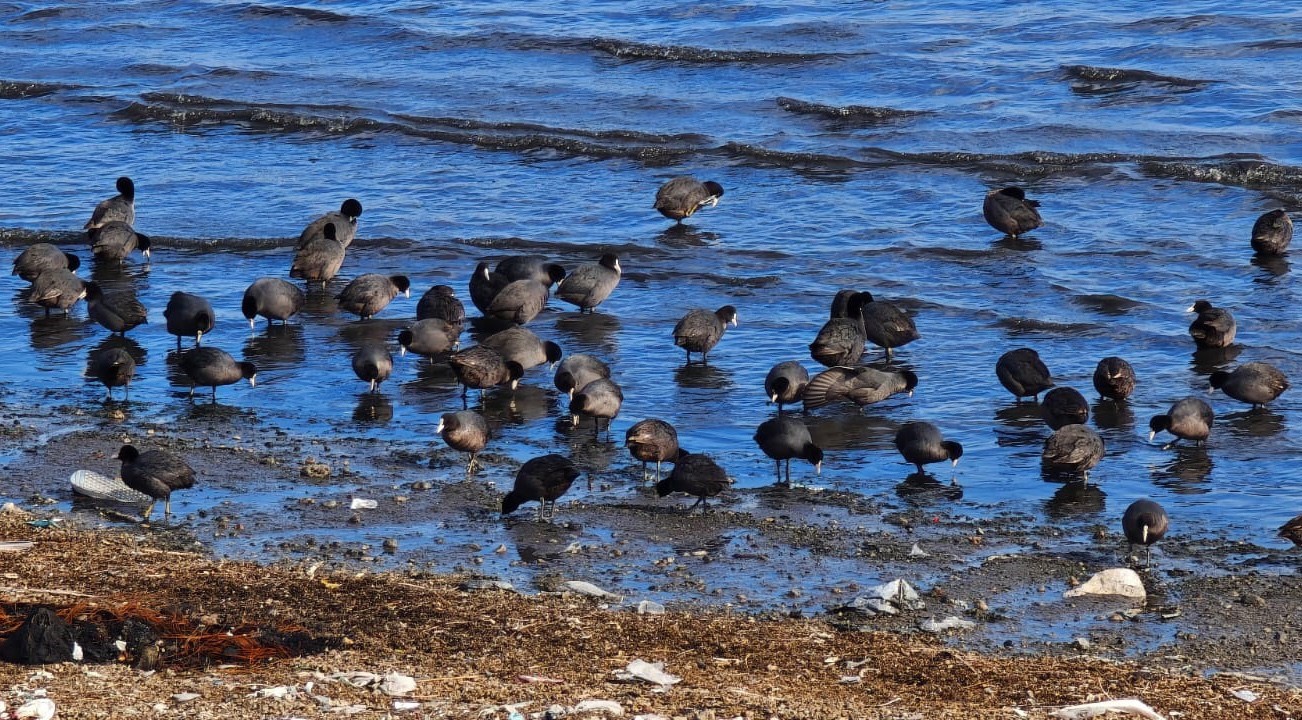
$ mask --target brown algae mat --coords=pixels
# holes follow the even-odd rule
[[[526,717],[593,698],[617,702],[625,716],[831,718],[1045,718],[1061,706],[1115,698],[1138,697],[1168,718],[1289,718],[1302,715],[1302,692],[1234,675],[1198,675],[1086,657],[994,657],[948,648],[937,640],[893,633],[840,631],[821,620],[764,618],[719,612],[647,614],[569,594],[522,595],[511,591],[458,589],[464,578],[372,572],[318,572],[313,566],[222,561],[180,549],[167,533],[29,526],[24,512],[0,513],[0,540],[33,543],[0,553],[0,625],[9,633],[32,605],[49,605],[72,621],[122,622],[124,617],[154,623],[158,638],[152,658],[133,647],[109,662],[29,666],[0,663],[0,699],[14,707],[40,689],[57,704],[59,718],[158,716],[195,717],[508,717],[513,709]],[[400,698],[342,681],[337,672],[403,673],[416,679],[416,689]],[[614,674],[635,659],[661,663],[682,681],[667,690],[646,682],[620,682]]]

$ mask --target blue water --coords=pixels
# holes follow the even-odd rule
[[[389,339],[414,317],[416,297],[434,283],[452,284],[469,307],[466,282],[476,261],[536,251],[570,266],[618,251],[626,276],[595,317],[580,317],[556,302],[529,327],[571,352],[593,352],[610,362],[627,398],[613,434],[650,415],[673,421],[685,446],[715,454],[744,490],[772,483],[771,467],[750,436],[770,413],[760,386],[770,365],[804,359],[837,288],[863,288],[912,312],[924,337],[898,354],[922,378],[917,393],[857,412],[852,406],[820,410],[807,419],[828,455],[823,477],[802,479],[890,503],[908,471],[890,444],[901,422],[928,418],[966,446],[953,513],[980,516],[1002,510],[1070,517],[1080,538],[1094,522],[1112,526],[1132,499],[1150,495],[1169,509],[1175,534],[1208,532],[1282,548],[1274,529],[1302,510],[1297,471],[1302,402],[1294,389],[1261,414],[1216,394],[1217,426],[1206,450],[1165,451],[1145,443],[1148,418],[1184,395],[1205,393],[1210,370],[1264,360],[1301,379],[1297,282],[1288,259],[1254,264],[1247,237],[1257,215],[1280,206],[1295,212],[1302,192],[1302,81],[1286,70],[1302,63],[1302,14],[1290,3],[1183,3],[1178,13],[1133,1],[1082,9],[1078,3],[519,3],[331,2],[300,8],[280,4],[172,1],[0,5],[0,165],[6,178],[0,221],[9,258],[46,232],[90,260],[77,231],[120,174],[136,179],[137,228],[159,244],[152,263],[83,270],[110,289],[133,287],[151,310],[151,323],[131,334],[147,357],[132,392],[125,428],[158,423],[182,435],[193,413],[166,360],[175,341],[163,331],[162,306],[177,288],[207,295],[219,311],[210,342],[260,364],[259,385],[223,388],[220,402],[243,410],[230,427],[250,438],[277,428],[303,438],[363,437],[428,452],[439,413],[461,406],[450,374],[406,358],[378,401],[364,397],[347,359],[362,339]],[[1102,428],[1110,453],[1093,474],[1105,501],[1072,505],[1038,471],[1045,428],[995,382],[995,358],[1019,345],[1037,348],[1058,381],[1094,397],[1089,378],[1099,357],[1121,355],[1135,366],[1141,383],[1122,417]],[[243,287],[261,275],[286,275],[299,229],[349,196],[366,207],[335,292],[360,272],[407,273],[414,290],[368,323],[337,312],[324,295],[289,329],[250,332],[238,312]],[[83,377],[86,357],[108,335],[77,306],[69,319],[42,317],[13,277],[0,322],[6,406],[99,409],[101,389]],[[625,478],[632,459],[564,427],[565,409],[541,368],[532,372],[515,406],[490,402],[497,451],[521,460],[547,450],[574,451],[587,472],[614,480],[614,489],[574,492],[599,505],[639,497]],[[669,330],[689,308],[736,305],[740,317],[703,368],[684,369]],[[980,217],[986,189],[1017,183],[1041,201],[1046,225],[1018,242],[1000,238]],[[676,231],[650,207],[658,184],[681,173],[721,182],[727,195]],[[1203,296],[1238,316],[1238,343],[1224,358],[1196,360],[1184,309]],[[205,504],[202,485],[177,503],[183,511]],[[87,455],[86,465],[112,472],[115,463]]]

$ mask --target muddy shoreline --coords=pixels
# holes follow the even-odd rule
[[[555,523],[535,523],[530,505],[506,519],[497,517],[501,491],[519,463],[509,456],[486,454],[484,468],[466,478],[462,458],[443,447],[343,438],[327,443],[241,421],[238,408],[194,406],[183,426],[131,422],[107,404],[90,419],[96,428],[52,433],[33,417],[6,417],[10,500],[40,516],[62,516],[80,528],[117,530],[172,547],[262,563],[290,562],[343,572],[414,572],[499,579],[526,593],[554,590],[563,580],[585,580],[622,597],[621,608],[647,599],[679,612],[734,613],[754,617],[836,619],[830,611],[879,583],[902,577],[921,591],[926,609],[850,622],[850,628],[924,636],[919,624],[952,616],[973,621],[974,629],[943,633],[938,640],[952,647],[1005,657],[1092,656],[1183,672],[1240,671],[1294,687],[1301,685],[1302,589],[1298,552],[1179,532],[1163,543],[1143,577],[1150,597],[1142,604],[1120,599],[1064,600],[1061,593],[1101,569],[1126,565],[1125,544],[1116,528],[1066,515],[989,512],[989,518],[970,518],[949,500],[961,488],[931,477],[897,489],[892,501],[826,488],[734,489],[703,513],[688,513],[686,499],[660,499],[640,482],[641,468],[615,444],[577,438],[571,450],[581,466],[606,468],[559,504]],[[199,471],[202,488],[176,496],[173,522],[140,529],[128,520],[139,508],[73,498],[66,477],[77,467],[114,473],[116,448],[127,441],[182,453]],[[1096,488],[1061,487],[1086,505]],[[351,498],[375,499],[374,510],[350,510]]]

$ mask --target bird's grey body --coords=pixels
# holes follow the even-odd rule
[[[783,405],[799,402],[810,379],[807,369],[797,361],[785,361],[773,366],[765,377],[764,387],[768,402],[777,404],[780,413]]]
[[[325,237],[327,226],[333,225],[336,238],[345,249],[351,245],[355,239],[358,219],[362,213],[362,208],[360,203],[354,199],[348,199],[343,202],[339,211],[331,211],[311,221],[300,234],[296,249],[301,250],[312,242]]]
[[[116,187],[118,194],[100,202],[93,211],[92,215],[82,229],[94,230],[110,222],[118,221],[134,226],[135,216],[134,204],[135,188],[130,178],[124,176],[117,178]]]
[[[132,291],[126,290],[111,294],[104,293],[98,283],[90,282],[85,285],[88,316],[110,332],[125,335],[125,332],[147,322],[147,310]]]
[[[47,243],[37,243],[28,247],[14,260],[12,274],[17,275],[26,281],[31,282],[41,273],[48,270],[66,270],[74,272],[80,267],[80,260],[76,255],[62,251],[57,246]]]
[[[173,293],[163,313],[166,321],[167,333],[177,336],[177,348],[181,347],[181,337],[195,336],[196,345],[201,344],[202,336],[212,330],[215,324],[215,314],[209,301],[197,295],[177,291]]]
[[[611,371],[607,364],[599,359],[587,354],[576,354],[565,357],[557,366],[554,381],[556,388],[572,398],[575,392],[594,380],[610,377]]]
[[[932,423],[920,421],[907,422],[898,430],[894,440],[896,448],[908,463],[915,465],[918,473],[924,473],[924,465],[950,460],[955,466],[963,454],[963,447],[959,443],[945,440],[941,430]]]
[[[728,322],[735,326],[738,322],[736,309],[730,305],[726,305],[713,312],[700,309],[692,310],[677,323],[673,331],[674,343],[686,351],[688,365],[691,361],[689,356],[694,352],[701,354],[703,364],[708,363],[708,353],[724,335]]]
[[[679,454],[678,436],[675,428],[669,423],[659,419],[652,418],[642,420],[629,427],[626,433],[625,445],[633,457],[643,463],[643,483],[648,479],[648,463],[656,462],[656,482],[660,482],[662,462],[675,461]]]
[[[491,435],[487,422],[483,416],[472,410],[463,410],[445,414],[441,417],[435,432],[440,435],[446,444],[452,449],[469,454],[466,472],[472,473],[478,455],[485,447]]]
[[[1222,390],[1230,397],[1257,407],[1263,406],[1277,399],[1290,385],[1287,376],[1277,368],[1269,364],[1260,362],[1251,362],[1240,366],[1232,372],[1217,371],[1210,374],[1209,381],[1212,388]]]
[[[1290,245],[1294,229],[1293,223],[1287,212],[1282,209],[1276,209],[1260,216],[1254,224],[1251,235],[1251,246],[1256,253],[1270,256],[1283,254]]]
[[[622,276],[622,271],[617,257],[612,254],[604,254],[599,262],[582,264],[561,280],[556,292],[558,299],[576,306],[582,311],[591,311],[608,298],[618,284]]]
[[[1182,399],[1173,404],[1166,414],[1154,416],[1150,421],[1150,443],[1157,433],[1164,430],[1178,438],[1167,447],[1182,439],[1203,442],[1209,437],[1214,420],[1214,413],[1211,407],[1200,398],[1191,396]]]
[[[256,385],[256,367],[251,363],[238,361],[228,353],[220,349],[211,347],[196,347],[185,352],[181,357],[179,363],[180,368],[191,381],[190,395],[193,396],[196,387],[210,387],[215,401],[217,387],[236,383],[243,379],[248,379],[251,386]]]
[[[1214,307],[1209,301],[1199,299],[1188,311],[1197,313],[1197,317],[1189,326],[1189,333],[1200,348],[1223,348],[1232,344],[1237,334],[1237,324],[1232,314],[1227,309]]]
[[[339,309],[358,315],[363,320],[368,319],[382,311],[399,294],[409,295],[410,283],[407,277],[402,275],[389,276],[373,273],[367,273],[354,278],[337,296]]]
[[[516,326],[498,332],[483,339],[481,344],[497,351],[505,360],[518,362],[522,368],[527,369],[546,363],[554,364],[562,359],[562,349],[552,341],[543,341],[536,334],[524,327]]]
[[[355,374],[360,380],[369,383],[369,390],[374,393],[383,381],[387,380],[391,375],[393,367],[392,355],[384,345],[376,342],[368,342],[355,351],[351,359],[351,365]]]
[[[1026,199],[1024,190],[1018,187],[1007,187],[1000,189],[992,190],[987,193],[983,205],[983,215],[989,224],[1006,235],[1015,238],[1041,226],[1043,222],[1038,210],[1039,201]]]
[[[122,263],[138,247],[147,260],[151,257],[152,240],[147,236],[137,233],[131,225],[118,221],[112,221],[90,231],[92,253],[96,259],[101,261]]]
[[[303,309],[306,299],[303,291],[294,284],[280,278],[270,277],[256,279],[245,291],[242,301],[242,313],[249,322],[251,329],[255,324],[255,318],[260,316],[266,318],[269,326],[274,319],[284,323]]]
[[[850,401],[861,407],[882,401],[896,393],[911,393],[918,381],[917,376],[910,371],[889,372],[866,366],[854,367],[833,367],[813,377],[806,386],[803,397],[804,409],[811,410],[834,402]]]
[[[63,310],[66,315],[75,303],[86,296],[86,283],[68,269],[53,269],[41,273],[34,278],[27,292],[27,297],[30,302],[44,307],[47,315],[51,309]]]
[[[170,516],[170,497],[173,491],[192,487],[195,480],[195,472],[183,459],[173,453],[161,450],[152,450],[141,452],[131,445],[125,445],[119,451],[118,458],[121,462],[121,476],[124,483],[132,489],[149,496],[152,500],[143,514],[143,520],[147,523],[157,500],[165,501],[165,516]]]
[[[1054,385],[1049,369],[1034,350],[1027,348],[1019,348],[1004,353],[998,360],[996,366],[996,374],[1002,385],[1020,401],[1024,397],[1032,397],[1038,399],[1038,395]]]
[[[1074,424],[1061,427],[1046,439],[1042,453],[1042,464],[1045,470],[1054,474],[1080,474],[1087,482],[1089,471],[1099,464],[1105,453],[1104,441],[1098,433],[1084,425]]]
[[[338,274],[346,255],[346,247],[338,238],[335,224],[327,223],[321,236],[312,239],[298,248],[289,272],[290,277],[302,279],[308,283],[319,282],[323,287]]]
[[[134,359],[125,349],[118,347],[109,347],[95,353],[92,357],[90,363],[90,374],[104,385],[108,394],[107,399],[112,401],[112,390],[116,387],[126,387],[125,394],[129,398],[129,385],[134,376],[136,369],[136,363]]]
[[[658,189],[653,207],[666,217],[681,222],[706,205],[715,206],[724,193],[722,186],[712,181],[701,182],[690,176],[679,176],[667,181]]]
[[[1108,356],[1099,361],[1092,378],[1093,384],[1100,396],[1117,400],[1125,400],[1134,390],[1136,379],[1134,371],[1130,364],[1122,358],[1114,356]]]

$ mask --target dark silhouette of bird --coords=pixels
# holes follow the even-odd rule
[[[1080,474],[1087,483],[1090,470],[1097,466],[1105,454],[1105,446],[1102,437],[1086,425],[1073,424],[1061,427],[1046,439],[1042,453],[1042,465],[1045,471],[1051,474]]]
[[[94,230],[110,222],[119,221],[133,226],[135,219],[134,205],[135,189],[133,181],[129,177],[123,176],[117,179],[115,184],[118,194],[100,202],[94,210],[91,217],[84,226],[84,230]]]
[[[717,496],[732,483],[723,468],[707,455],[700,453],[690,453],[680,449],[678,458],[671,473],[656,484],[657,496],[664,497],[675,492],[681,492],[698,498],[697,502],[688,508],[688,512],[698,506],[708,507],[707,498]]]
[[[343,310],[357,315],[363,320],[369,319],[383,310],[398,294],[410,297],[410,280],[404,275],[386,276],[374,273],[366,273],[355,278],[337,295],[338,307]]]
[[[470,454],[466,469],[467,474],[472,473],[479,453],[484,449],[491,435],[487,422],[481,414],[470,410],[463,410],[442,415],[435,432],[440,435],[446,444],[452,449]]]
[[[1241,365],[1232,372],[1218,371],[1211,373],[1209,380],[1211,388],[1223,390],[1229,397],[1250,404],[1255,408],[1262,407],[1278,398],[1290,385],[1287,376],[1277,368],[1269,364],[1261,362],[1252,362]]]
[[[381,383],[388,379],[392,373],[393,365],[392,355],[383,344],[375,342],[368,342],[361,347],[352,355],[351,362],[352,368],[356,376],[361,380],[369,383],[369,392],[375,392]]]
[[[1019,348],[1004,353],[998,360],[995,368],[997,376],[1003,386],[1016,397],[1019,402],[1025,397],[1031,397],[1038,401],[1039,394],[1054,386],[1049,370],[1034,350],[1027,348]]]
[[[172,294],[164,311],[167,333],[177,336],[177,350],[181,348],[181,337],[195,336],[196,345],[201,345],[202,336],[212,330],[215,324],[215,314],[209,301],[199,296],[178,291]]]
[[[326,227],[333,225],[336,238],[344,248],[349,247],[355,239],[358,219],[363,211],[361,203],[355,199],[350,198],[342,202],[340,210],[326,213],[310,222],[301,233],[296,248],[301,250],[312,242],[326,236]]]
[[[80,266],[80,259],[75,254],[64,252],[54,245],[47,243],[36,243],[23,250],[14,261],[12,273],[29,282],[33,281],[38,275],[47,270],[67,270],[74,273]]]
[[[790,464],[792,459],[804,459],[813,465],[817,474],[821,474],[821,467],[824,456],[823,450],[814,443],[808,428],[801,420],[788,416],[780,415],[763,422],[757,429],[753,439],[767,456],[775,461],[778,482],[783,483],[782,469],[784,460],[786,465],[786,475],[785,484],[791,485]]]
[[[308,284],[319,282],[323,289],[338,273],[345,259],[346,245],[339,239],[335,223],[326,223],[320,236],[312,239],[298,248],[289,272],[290,277],[302,279]]]
[[[1089,417],[1089,404],[1081,393],[1070,387],[1054,387],[1046,393],[1040,408],[1042,418],[1051,429],[1057,430],[1067,425],[1086,423]]]
[[[992,227],[1008,236],[1016,238],[1041,226],[1043,221],[1037,209],[1041,203],[1026,198],[1025,192],[1021,187],[1011,186],[990,191],[986,194],[983,205],[983,214],[986,220]]]
[[[1203,442],[1209,437],[1214,420],[1214,413],[1211,407],[1202,399],[1190,396],[1182,399],[1173,404],[1166,414],[1153,416],[1150,421],[1149,443],[1153,440],[1158,432],[1167,431],[1177,438],[1163,448],[1168,448],[1174,445],[1180,440],[1191,440],[1197,442]]]
[[[107,402],[112,400],[112,388],[121,387],[125,388],[124,397],[129,400],[129,385],[134,376],[136,368],[136,363],[134,359],[125,349],[118,347],[109,347],[95,353],[92,357],[90,363],[90,372],[107,390]]]
[[[1282,209],[1277,209],[1263,214],[1255,221],[1251,235],[1251,245],[1255,253],[1267,256],[1283,255],[1290,245],[1293,234],[1293,223],[1289,215]]]
[[[1128,398],[1134,389],[1136,380],[1134,370],[1128,362],[1119,357],[1109,356],[1100,360],[1093,374],[1093,385],[1100,396],[1120,401]]]
[[[918,473],[924,473],[924,465],[949,460],[955,467],[963,454],[963,447],[959,442],[945,440],[939,428],[931,423],[920,421],[912,421],[901,426],[894,439],[894,445],[907,462],[915,465]]]
[[[435,285],[419,299],[416,310],[416,320],[435,319],[441,319],[450,324],[460,327],[464,326],[465,318],[465,309],[463,304],[455,295],[455,291],[449,285]]]
[[[499,273],[491,271],[488,263],[481,261],[477,266],[469,281],[468,290],[473,304],[483,315],[487,316],[489,307],[498,293],[513,281]]]
[[[549,454],[527,460],[520,468],[516,475],[513,489],[504,496],[502,502],[502,516],[516,511],[523,502],[536,501],[541,502],[537,519],[541,521],[554,515],[555,501],[568,490],[581,473],[569,459],[557,454]]]
[[[776,403],[780,414],[784,405],[799,402],[802,398],[810,377],[806,368],[797,361],[785,361],[773,366],[765,377],[764,388],[769,403]]]
[[[575,354],[567,357],[560,362],[556,369],[554,380],[555,387],[572,398],[575,392],[594,380],[610,377],[610,369],[607,364],[599,359],[587,354]]]
[[[289,318],[299,313],[305,305],[305,294],[297,286],[280,278],[264,277],[256,280],[246,289],[243,296],[241,308],[243,316],[248,320],[251,329],[255,327],[255,318],[259,316],[266,318],[269,326],[276,320],[286,323]]]
[[[256,386],[256,378],[257,368],[253,363],[236,361],[229,353],[214,347],[196,347],[185,352],[181,357],[179,363],[180,368],[191,381],[190,398],[194,395],[195,388],[199,386],[212,387],[212,397],[215,402],[217,387],[236,383],[243,379],[247,379],[251,387]]]
[[[860,309],[865,337],[867,341],[885,350],[887,360],[890,360],[894,348],[903,346],[921,337],[912,318],[896,306],[887,302],[875,300],[870,293],[864,292]]]
[[[626,430],[626,446],[634,458],[642,462],[642,482],[648,481],[648,463],[655,461],[656,465],[655,481],[659,482],[662,478],[661,473],[662,463],[666,461],[675,461],[680,452],[676,429],[669,423],[659,419],[652,418],[639,421]]]
[[[653,207],[666,217],[680,223],[705,205],[716,206],[724,193],[724,189],[719,183],[712,181],[701,182],[690,176],[680,176],[667,181],[658,189]]]
[[[105,294],[97,282],[87,282],[85,288],[88,316],[110,332],[125,336],[125,332],[147,322],[147,310],[131,291],[121,291],[111,295]]]
[[[701,364],[708,364],[708,352],[717,344],[724,334],[727,324],[738,325],[738,318],[736,308],[730,305],[726,305],[713,312],[699,309],[692,310],[677,323],[673,331],[674,343],[686,351],[688,365],[692,364],[690,357],[693,351],[702,355]]]
[[[1139,499],[1128,506],[1122,517],[1122,529],[1130,545],[1129,552],[1133,552],[1135,544],[1145,546],[1147,553],[1145,566],[1151,565],[1151,546],[1163,538],[1169,528],[1169,519],[1165,510],[1157,503],[1148,499]]]
[[[1222,348],[1231,345],[1235,338],[1237,327],[1234,317],[1228,310],[1214,307],[1208,300],[1198,300],[1187,311],[1197,313],[1197,317],[1189,327],[1189,333],[1200,348]]]
[[[1278,535],[1292,542],[1297,546],[1302,546],[1302,514],[1288,521],[1281,526],[1278,531]]]
[[[125,486],[149,496],[152,500],[143,513],[143,522],[147,523],[157,500],[163,500],[165,504],[165,517],[170,516],[170,496],[173,491],[192,487],[195,480],[194,470],[179,456],[163,450],[151,450],[142,452],[130,444],[122,446],[117,456],[121,463],[121,476]]]
[[[545,257],[538,255],[519,255],[506,257],[499,262],[493,271],[507,278],[508,282],[525,279],[533,279],[547,286],[551,286],[561,282],[566,277],[566,272],[563,266],[548,261]]]
[[[856,365],[864,354],[866,339],[862,307],[870,301],[871,295],[851,290],[840,290],[832,302],[831,315],[809,347],[811,356],[814,360],[827,367]]]
[[[910,370],[884,371],[868,366],[853,367],[833,367],[813,377],[806,386],[802,397],[805,410],[811,410],[834,402],[849,401],[862,407],[879,402],[896,393],[905,393],[911,396],[919,381],[917,375]]]

